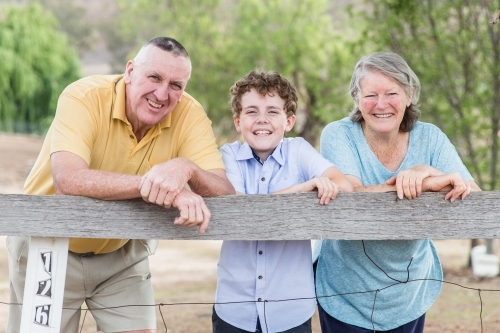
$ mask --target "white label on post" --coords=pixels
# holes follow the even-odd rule
[[[31,237],[30,241],[25,285],[21,323],[21,333],[60,333],[60,328],[63,302],[69,239],[67,238],[55,238]]]

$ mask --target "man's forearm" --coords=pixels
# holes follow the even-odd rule
[[[192,191],[204,197],[208,197],[222,195],[234,195],[235,193],[234,188],[227,178],[225,174],[225,170],[221,169],[204,170],[200,168],[195,165],[193,170],[192,175],[188,183]]]
[[[141,197],[139,187],[141,180],[141,175],[131,175],[119,174],[105,171],[88,169],[83,169],[67,174],[60,174],[54,178],[54,183],[55,193],[68,195],[85,196],[105,200],[123,200]]]

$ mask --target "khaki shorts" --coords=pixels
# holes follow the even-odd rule
[[[110,253],[91,256],[81,256],[69,251],[61,327],[61,332],[69,333],[78,332],[81,313],[80,307],[85,301],[97,324],[97,329],[106,332],[113,332],[148,329],[156,329],[156,317],[148,258],[156,249],[157,241],[131,240],[120,249]],[[25,237],[7,237],[7,245],[9,254],[10,298],[10,303],[22,303],[23,298],[29,239]],[[17,333],[20,329],[20,321],[22,309],[21,305],[11,305],[8,318],[7,333]]]

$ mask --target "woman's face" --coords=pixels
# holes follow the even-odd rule
[[[359,96],[358,107],[363,117],[367,129],[378,134],[394,134],[399,132],[400,125],[404,116],[405,110],[411,103],[411,96],[407,96],[402,87],[393,79],[379,72],[368,73],[361,81],[360,84],[361,91]]]

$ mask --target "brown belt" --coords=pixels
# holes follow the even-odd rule
[[[82,257],[92,257],[96,255],[94,252],[78,253],[72,251],[68,251],[71,253],[77,256]]]

